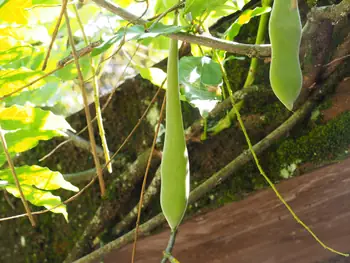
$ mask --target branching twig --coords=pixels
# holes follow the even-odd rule
[[[84,148],[88,150],[90,149],[90,143],[86,141],[86,142],[87,143],[84,142],[85,140],[81,138],[78,136],[82,133],[87,129],[87,125],[75,134],[69,132],[67,133],[71,138],[63,142],[58,145],[51,151],[38,161],[42,161],[50,156],[54,154],[54,152],[67,143],[71,141],[73,141],[73,143],[77,143],[76,146]],[[101,113],[103,113],[105,109],[106,109],[110,102],[117,89],[117,87],[115,87],[109,95],[106,101],[101,110]],[[119,83],[121,78],[123,77],[126,72],[126,71],[130,64],[130,60],[127,65],[125,67],[117,82],[118,83]],[[97,152],[98,154],[102,153],[101,158],[103,158],[103,152],[101,152],[99,147],[97,147]],[[91,120],[92,124],[95,120],[96,122],[96,116]],[[74,140],[73,136],[77,136],[78,140]],[[82,144],[78,143],[80,141],[85,143]],[[136,54],[136,50],[135,52],[132,56],[132,57]],[[71,61],[71,59],[68,60]],[[154,101],[153,98],[152,101]]]
[[[87,94],[83,77],[80,67],[79,63],[79,59],[77,53],[75,49],[73,36],[70,25],[69,18],[67,11],[64,12],[66,13],[64,13],[67,25],[69,40],[72,50],[72,52],[76,66],[81,89],[84,103],[84,108],[88,127],[89,137],[91,144],[91,149],[97,171],[99,182],[101,194],[101,196],[105,196],[105,185],[102,171],[99,159],[96,152],[96,143],[95,141],[93,127],[91,121],[91,115],[88,101]]]
[[[6,140],[2,129],[0,125],[0,137],[4,152],[6,156],[7,161],[14,179],[15,183],[20,195],[20,197],[28,217],[30,221],[32,226],[35,227],[36,225],[36,223],[33,217],[32,213],[28,204],[27,200],[26,200],[20,184],[14,167],[11,157],[8,151]]]
[[[52,48],[57,35],[59,27],[60,27],[63,16],[67,6],[68,0],[62,0],[62,4],[60,13],[56,24],[52,35],[51,41],[49,45],[47,53],[43,63],[42,70],[45,70],[47,65],[48,59],[49,59]]]

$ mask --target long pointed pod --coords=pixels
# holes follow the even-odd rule
[[[299,58],[299,52],[302,34],[302,29],[297,0],[275,0],[273,6],[269,22],[269,32],[271,44],[271,50],[270,81],[273,91],[278,98],[289,110],[293,110],[293,105],[300,93],[302,85],[302,73]]]
[[[166,126],[164,146],[161,167],[161,207],[164,215],[173,233],[176,232],[177,228],[181,222],[186,210],[189,196],[189,163],[184,131],[181,107],[180,99],[179,86],[178,41],[171,39],[170,43],[167,72],[167,83],[166,96],[167,100],[166,107]],[[176,13],[174,24],[177,24],[177,15]]]

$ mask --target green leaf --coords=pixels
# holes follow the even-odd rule
[[[27,68],[23,68],[13,69],[6,69],[0,70],[0,97],[7,95],[17,90],[28,83],[37,79],[43,75],[43,71],[34,71]],[[46,82],[47,81],[41,80],[35,83],[26,89],[30,89],[30,90],[38,88],[43,86]]]
[[[61,116],[56,115],[50,112],[28,106],[19,106],[15,105],[7,108],[0,108],[0,125],[5,131],[5,136],[10,154],[12,156],[16,153],[24,152],[36,146],[40,140],[48,140],[56,136],[63,136],[63,131],[68,130],[73,130],[66,120]],[[2,147],[0,147],[0,165],[3,165],[7,161]]]
[[[46,107],[52,107],[57,102],[55,101],[62,98],[54,98],[57,93],[59,86],[59,82],[57,81],[52,81],[37,89],[33,90],[24,91],[20,93],[16,96],[11,96],[4,99],[3,101],[7,107],[14,105],[19,105],[23,106],[29,103],[30,103],[35,106]],[[57,78],[52,77],[56,80]]]
[[[219,64],[214,61],[208,57],[184,57],[180,59],[179,68],[179,77],[180,83],[184,86],[183,93],[187,101],[199,108],[200,112],[204,114],[211,110],[219,100],[222,97],[218,94],[219,88],[222,82],[222,75]]]
[[[34,205],[39,206],[43,206],[49,209],[53,208],[61,203],[61,198],[52,194],[50,191],[60,189],[60,188],[76,192],[80,190],[62,177],[62,174],[58,172],[54,172],[47,168],[34,165],[35,166],[28,166],[16,167],[15,170],[25,198],[27,200]],[[9,193],[14,195],[15,197],[20,198],[20,194],[16,186],[12,173],[10,169],[0,170],[0,186],[5,188]],[[51,211],[55,213],[62,213],[66,220],[68,221],[68,216],[65,205],[61,205]]]
[[[35,5],[39,5],[43,4],[48,5],[53,5],[62,4],[62,1],[60,0],[32,0],[32,4]]]
[[[227,0],[217,0],[213,1],[205,0],[187,0],[185,4],[184,13],[184,14],[191,13],[192,17],[195,18],[200,16],[205,12],[209,13],[210,12],[221,6],[225,5],[226,2],[230,2]]]
[[[31,57],[33,54],[34,48],[29,45],[27,46],[20,46],[12,48],[8,50],[2,51],[0,51],[0,56],[1,66],[4,68],[19,68],[24,66],[30,61]]]
[[[58,196],[53,195],[51,192],[38,189],[31,186],[26,185],[22,185],[22,187],[21,188],[26,200],[27,200],[31,203],[36,206],[43,206],[48,209],[52,209],[51,211],[54,213],[62,213],[65,218],[67,222],[68,220],[68,214],[66,209],[66,205],[62,204],[61,206],[61,198]],[[15,196],[15,197],[20,198],[20,194],[18,188],[14,185],[9,185],[4,188],[8,191],[8,192]],[[53,207],[57,207],[53,209],[52,210]]]
[[[265,13],[267,13],[271,11],[271,7],[256,7],[254,10],[248,9],[244,11],[232,25],[228,28],[224,34],[226,40],[231,40],[231,41],[238,35],[242,25],[249,23],[252,18],[255,17],[259,16]]]
[[[0,19],[4,21],[9,23],[26,24],[28,23],[28,14],[26,10],[27,8],[31,7],[32,3],[32,0],[11,0],[1,4],[0,13]]]
[[[33,166],[26,166],[16,167],[15,170],[19,181],[21,185],[35,186],[36,187],[43,190],[56,190],[61,188],[76,192],[80,190],[69,182],[65,180],[61,173],[52,171],[46,167],[42,167],[35,165]],[[0,179],[5,180],[10,184],[15,184],[13,176],[10,169],[0,170]]]
[[[3,5],[4,6],[9,0],[0,0],[0,7],[1,9]]]
[[[7,108],[0,108],[0,122],[2,129],[7,130],[15,130],[20,129],[33,130],[46,131],[50,130],[57,131],[73,130],[67,121],[61,116],[53,114],[52,112],[29,106],[20,106],[14,105]]]
[[[123,39],[125,34],[125,41],[136,40],[140,40],[148,38],[154,38],[161,35],[164,35],[181,31],[183,28],[182,26],[165,25],[161,23],[157,23],[150,31],[145,32],[145,27],[141,25],[137,25],[130,27],[126,29],[122,28],[114,35],[102,43],[99,47],[95,48],[92,52],[92,56],[98,55],[105,51],[115,44],[119,44]]]
[[[165,72],[158,68],[138,68],[139,72],[142,77],[143,78],[148,80],[153,84],[160,87],[166,78],[167,76]],[[166,85],[163,86],[166,87]]]

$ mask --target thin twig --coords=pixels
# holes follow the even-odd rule
[[[69,0],[62,0],[62,5],[60,13],[56,24],[52,35],[51,41],[49,45],[47,53],[45,58],[44,61],[42,68],[43,72],[46,69],[48,60],[49,59],[52,48],[57,35],[59,27],[60,27],[63,16],[66,10],[67,5],[68,1]]]
[[[346,55],[345,55],[332,60],[332,61],[324,65],[323,66],[323,67],[327,67],[339,61],[346,59],[346,58],[350,57],[350,54]]]
[[[71,141],[72,141],[72,139],[68,139],[64,141],[59,144],[52,150],[47,154],[43,156],[43,157],[39,159],[39,162],[41,162],[53,155],[56,151],[67,143]]]
[[[54,73],[62,68],[63,67],[57,67],[51,71],[41,76],[25,85],[15,90],[0,97],[0,101],[1,101],[23,90],[28,87],[29,87],[39,81],[45,78]]]
[[[80,67],[79,63],[79,59],[77,55],[77,53],[75,49],[73,36],[72,31],[70,26],[69,17],[67,12],[66,10],[64,14],[65,16],[68,32],[69,40],[72,50],[72,52],[76,66],[79,81],[84,103],[84,108],[88,127],[89,137],[91,144],[91,150],[96,168],[100,186],[101,196],[105,196],[105,184],[101,167],[99,159],[96,152],[96,143],[95,141],[93,127],[91,121],[91,115],[88,101],[87,94],[83,77]]]
[[[20,195],[21,200],[27,213],[27,215],[30,221],[32,226],[35,227],[36,225],[36,223],[34,219],[29,206],[27,200],[26,200],[19,181],[13,164],[11,157],[8,151],[6,140],[2,129],[0,125],[0,138],[2,143],[3,149],[5,153],[7,161],[14,179],[15,183]]]
[[[154,136],[152,145],[151,150],[148,161],[144,177],[141,190],[139,204],[137,218],[135,230],[135,234],[132,252],[132,258],[131,262],[134,263],[136,252],[137,237],[140,221],[142,207],[144,198],[144,194],[149,170],[151,163],[152,158],[158,135],[163,116],[163,114],[166,102],[166,97],[164,96],[163,102],[161,107],[160,114],[157,127]]]
[[[3,191],[4,197],[6,201],[13,211],[14,209],[15,211],[15,207],[9,197],[8,192],[4,189]]]
[[[99,87],[98,80],[96,74],[96,70],[94,62],[91,55],[90,54],[89,59],[93,78],[92,85],[93,83],[94,97],[95,107],[97,122],[98,127],[101,141],[105,160],[106,163],[108,163],[107,168],[109,173],[112,173],[112,164],[110,161],[110,156],[104,128],[101,110],[100,103]],[[85,32],[81,19],[77,8],[75,4],[73,7],[76,15],[77,20],[83,35],[84,40],[86,45],[89,45],[89,42]]]

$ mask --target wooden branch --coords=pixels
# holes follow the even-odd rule
[[[91,147],[91,142],[79,136],[72,132],[68,131],[64,132],[66,133],[73,144],[78,147],[85,150],[90,151]],[[104,159],[104,153],[102,147],[98,146],[96,146],[96,153],[99,158]],[[112,154],[114,153],[110,152],[111,155],[114,155]]]
[[[346,18],[350,12],[350,0],[344,0],[339,3],[340,4],[319,7],[315,7],[309,12],[308,16],[308,20],[313,21],[320,21],[326,19],[326,20],[330,20],[337,23]]]
[[[64,179],[72,183],[80,183],[85,181],[89,181],[93,179],[96,174],[96,169],[94,168],[92,169],[87,170],[80,172],[73,173],[67,174],[63,174]]]
[[[148,206],[155,196],[159,191],[160,182],[161,176],[160,172],[160,168],[159,168],[156,173],[146,191],[144,195],[143,203],[141,208],[142,210]],[[138,213],[138,205],[136,205],[127,215],[123,216],[120,222],[113,228],[112,233],[113,235],[118,236],[128,227],[135,221]]]
[[[167,35],[168,37],[179,40],[209,47],[216,49],[221,49],[233,53],[242,55],[246,55],[250,57],[266,57],[270,56],[270,45],[259,45],[243,44],[235,42],[223,40],[213,37],[189,35],[191,34],[181,33],[174,33]],[[96,4],[104,8],[126,20],[135,24],[143,25],[147,23],[147,20],[140,19],[136,15],[132,14],[121,8],[115,4],[107,0],[93,0]]]

